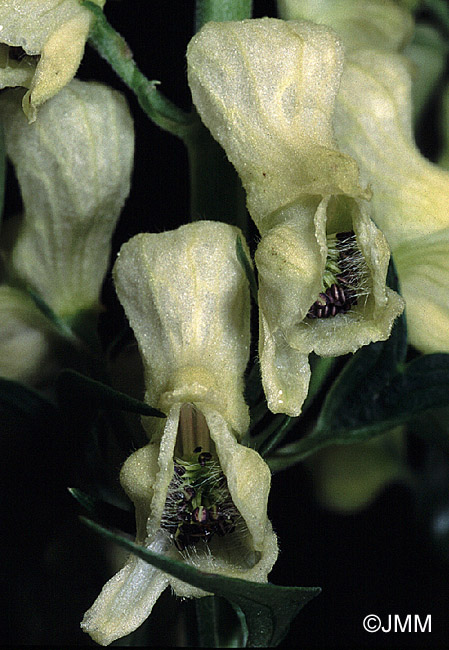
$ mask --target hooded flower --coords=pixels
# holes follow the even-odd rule
[[[166,233],[137,235],[122,247],[114,269],[116,289],[135,334],[144,365],[146,389],[145,400],[167,413],[166,422],[146,417],[143,422],[151,443],[132,454],[122,469],[120,482],[136,507],[137,541],[148,549],[175,559],[182,559],[198,569],[257,582],[264,582],[277,557],[276,538],[267,517],[267,503],[270,481],[269,469],[258,453],[238,443],[248,426],[248,411],[243,399],[243,375],[249,355],[249,292],[245,275],[236,255],[237,228],[222,223],[202,221]],[[161,572],[132,554],[123,569],[110,580],[84,618],[82,628],[103,646],[133,631],[147,618],[161,592],[170,584],[177,595],[185,597],[204,597],[204,592]]]
[[[411,63],[409,70],[413,81],[412,90],[414,120],[419,119],[436,89],[444,72],[448,47],[446,41],[437,29],[425,23],[419,23],[414,26],[411,11],[418,2],[401,2],[389,0],[321,0],[277,0],[279,17],[288,20],[309,20],[332,27],[343,41],[347,52],[362,49],[369,49],[403,53]]]
[[[385,286],[389,255],[388,245],[371,218],[370,191],[361,186],[356,161],[339,150],[332,126],[336,97],[343,68],[343,48],[333,32],[324,27],[305,22],[288,22],[267,19],[208,24],[192,39],[188,49],[189,82],[194,102],[203,121],[223,147],[239,174],[247,193],[248,209],[262,236],[255,258],[259,276],[260,359],[263,385],[271,411],[298,415],[307,393],[310,374],[308,355],[313,351],[322,356],[334,356],[356,351],[362,345],[388,338],[394,319],[403,309],[401,298]]]
[[[23,198],[24,215],[7,256],[7,272],[14,281],[31,289],[61,318],[69,320],[84,311],[98,312],[99,295],[109,261],[111,238],[120,212],[129,191],[133,157],[134,137],[132,120],[124,98],[117,92],[101,84],[74,80],[41,109],[39,121],[29,126],[17,100],[22,91],[12,89],[1,96],[0,114],[4,127],[7,153],[14,165]]]
[[[23,86],[29,89],[25,94],[22,101],[23,109],[31,123],[36,119],[37,108],[58,92],[74,77],[83,55],[92,17],[90,11],[81,6],[79,0],[3,0],[0,4],[0,88],[12,86]],[[98,6],[103,7],[105,0],[93,0]]]

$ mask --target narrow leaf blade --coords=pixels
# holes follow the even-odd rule
[[[321,588],[287,587],[251,582],[197,570],[186,564],[149,551],[133,542],[104,528],[85,518],[81,518],[84,523],[104,537],[116,543],[161,570],[205,591],[225,598],[243,610],[248,626],[248,647],[273,647],[279,644],[287,632],[291,621],[308,602],[320,593]]]
[[[72,400],[78,396],[90,400],[100,408],[105,408],[115,410],[121,410],[148,416],[163,418],[166,417],[164,413],[143,402],[118,391],[109,386],[75,371],[70,369],[66,369],[60,373],[57,384],[57,388],[58,394],[67,400],[67,396]]]

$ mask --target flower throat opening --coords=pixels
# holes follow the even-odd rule
[[[181,407],[174,461],[174,474],[170,483],[160,527],[166,529],[177,549],[181,551],[200,542],[208,543],[216,535],[223,537],[233,532],[242,519],[231,498],[226,480],[214,451],[214,447],[204,415],[191,404],[185,404]]]
[[[306,317],[311,319],[320,318],[328,318],[348,312],[352,306],[357,305],[359,298],[368,295],[368,270],[363,255],[358,247],[354,231],[347,231],[328,235],[327,239],[328,250],[325,269],[322,281],[322,289],[317,300],[311,306]]]

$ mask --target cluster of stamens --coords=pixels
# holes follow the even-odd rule
[[[334,234],[327,237],[328,251],[325,270],[322,283],[322,290],[317,299],[310,308],[307,314],[307,318],[328,318],[348,312],[352,306],[357,305],[359,297],[368,293],[366,285],[367,275],[366,263],[360,250],[357,245],[356,238],[353,230]]]
[[[161,523],[161,527],[167,530],[177,549],[182,552],[186,547],[195,545],[200,541],[209,542],[214,535],[224,536],[235,530],[237,520],[240,516],[230,496],[226,480],[217,461],[213,459],[211,453],[202,451],[202,447],[197,447],[189,460],[174,458],[174,474],[170,485]]]

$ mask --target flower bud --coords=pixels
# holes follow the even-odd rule
[[[133,125],[125,100],[118,92],[98,83],[74,80],[42,108],[38,122],[29,125],[17,102],[20,91],[10,90],[1,97],[0,115],[4,125],[7,153],[15,168],[22,195],[24,214],[16,239],[9,254],[9,273],[28,286],[44,300],[59,317],[68,318],[83,310],[98,310],[100,290],[109,262],[111,239],[119,215],[129,191],[134,142]]]

